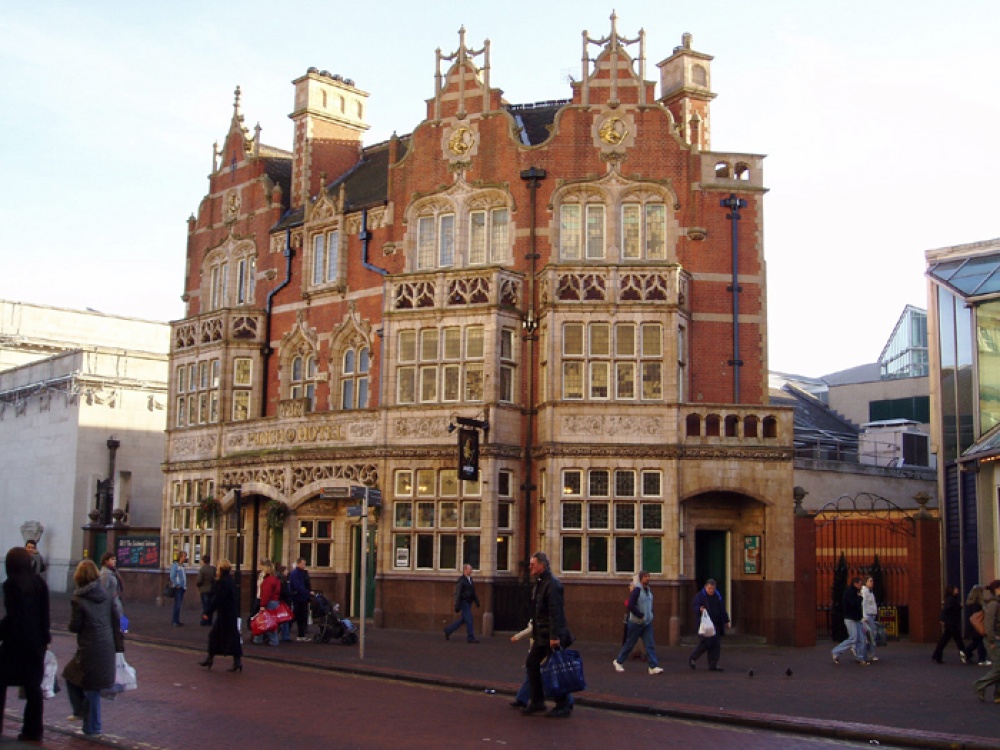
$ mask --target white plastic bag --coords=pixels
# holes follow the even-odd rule
[[[115,693],[137,689],[137,683],[136,670],[125,661],[124,653],[116,653],[116,665],[115,684],[112,689]]]
[[[46,650],[44,662],[44,669],[41,687],[44,699],[49,699],[54,698],[56,694],[56,679],[58,671],[58,662],[54,653],[50,650]]]
[[[699,637],[710,638],[716,635],[716,630],[714,625],[707,611],[708,610],[703,610],[701,616],[701,620],[698,632]]]

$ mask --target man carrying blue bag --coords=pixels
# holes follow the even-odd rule
[[[548,557],[544,552],[536,552],[530,559],[530,572],[536,583],[533,591],[532,646],[527,658],[526,665],[530,687],[530,698],[527,706],[521,709],[523,714],[535,714],[546,711],[544,699],[544,685],[542,677],[542,664],[558,649],[563,649],[571,643],[571,637],[567,627],[563,604],[563,586],[551,572]],[[545,715],[550,718],[569,718],[573,712],[569,692],[565,692],[554,697],[557,705]],[[570,651],[570,657],[578,659],[578,654]],[[550,667],[557,666],[554,662]]]

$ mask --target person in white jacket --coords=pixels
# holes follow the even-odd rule
[[[878,606],[874,594],[874,577],[868,576],[861,590],[862,600],[863,624],[865,631],[865,638],[866,652],[864,657],[866,661],[871,662],[880,660],[875,656],[876,640],[876,626],[878,611]]]

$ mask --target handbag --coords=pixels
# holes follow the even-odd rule
[[[888,639],[886,627],[880,623],[876,622],[874,625],[874,642],[877,647],[884,647],[888,645]]]
[[[979,635],[984,636],[985,634],[985,615],[983,610],[980,610],[969,616],[969,622],[972,627]]]
[[[290,607],[282,601],[273,612],[274,613],[279,624],[291,621],[294,619],[293,613]]]
[[[710,638],[716,635],[716,629],[706,609],[701,614],[701,619],[698,631],[698,636],[706,638]]]
[[[56,696],[57,686],[56,678],[58,671],[58,663],[56,655],[50,650],[46,650],[45,654],[43,678],[41,684],[42,694],[45,699],[50,699]]]
[[[545,694],[557,699],[574,692],[585,690],[587,686],[585,680],[581,655],[578,651],[570,649],[556,648],[541,665],[541,674]]]
[[[278,622],[276,610],[262,610],[252,617],[250,621],[251,635],[258,636],[271,631],[277,630],[278,626]]]
[[[162,598],[174,598],[175,594],[174,588],[172,584],[168,583],[164,587],[162,594]]]

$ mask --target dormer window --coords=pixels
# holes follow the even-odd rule
[[[417,231],[417,269],[428,269],[438,267],[451,267],[454,263],[455,235],[455,216],[452,212],[436,216],[422,216],[418,218]]]
[[[317,233],[313,238],[312,277],[312,286],[318,286],[336,281],[339,274],[339,231],[335,230],[323,233]]]

